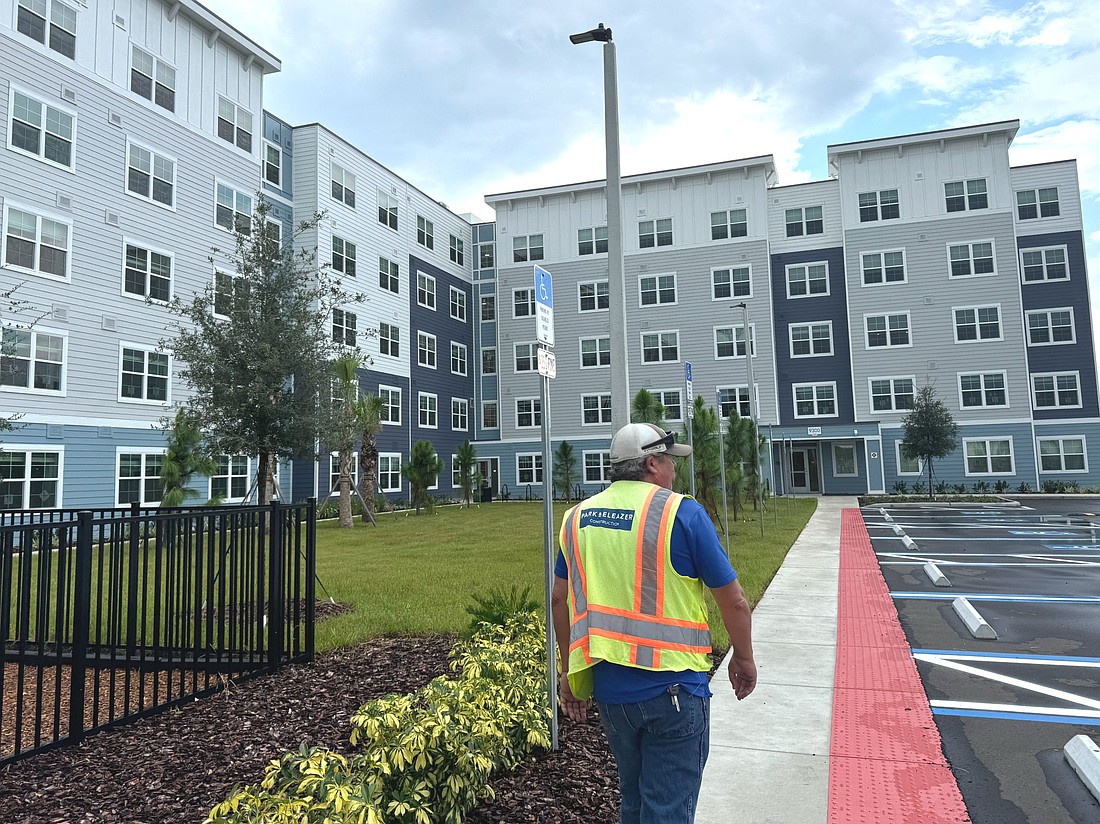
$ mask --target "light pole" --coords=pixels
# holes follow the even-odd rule
[[[757,480],[757,495],[761,533],[763,538],[763,480],[760,470],[758,435],[758,404],[755,394],[752,339],[749,325],[746,301],[735,305],[742,310],[743,325],[746,351],[749,409],[749,417],[753,424],[752,445],[752,450]],[[736,334],[734,336],[736,347]]]
[[[606,197],[607,207],[609,320],[611,384],[611,417],[612,433],[629,423],[630,411],[626,326],[626,310],[623,257],[617,78],[615,45],[612,40],[612,30],[600,23],[597,28],[569,36],[573,44],[603,42],[606,164]]]

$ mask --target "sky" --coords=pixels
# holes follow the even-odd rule
[[[1021,127],[1009,153],[1013,166],[1074,158],[1078,161],[1092,295],[1100,294],[1100,10],[1098,0],[1056,0],[1029,3],[976,0],[827,0],[683,0],[525,0],[202,0],[206,6],[282,60],[282,70],[265,81],[265,108],[292,124],[321,123],[455,212],[493,219],[485,194],[604,178],[603,46],[595,43],[573,46],[567,36],[603,24],[612,29],[617,52],[622,175],[770,154],[782,185],[827,178],[826,145],[1018,118]]]

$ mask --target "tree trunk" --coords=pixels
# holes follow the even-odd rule
[[[259,505],[263,506],[269,504],[273,496],[274,456],[268,453],[260,453],[257,471],[257,500]]]
[[[926,457],[928,478],[928,490],[929,500],[934,500],[933,489],[932,460]]]
[[[360,490],[364,500],[364,504],[360,519],[365,523],[370,522],[375,514],[375,499],[376,495],[375,482],[377,463],[377,450],[373,434],[365,437],[359,454],[359,474]]]
[[[352,528],[354,525],[352,513],[351,494],[351,479],[352,465],[354,458],[352,451],[348,449],[340,451],[339,458],[339,474],[338,478],[339,496],[339,527],[344,528]]]

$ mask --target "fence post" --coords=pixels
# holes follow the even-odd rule
[[[309,660],[313,660],[315,649],[316,563],[316,543],[317,501],[316,497],[310,497],[307,501],[305,594],[306,642],[306,653]]]
[[[93,513],[89,511],[80,511],[77,517],[76,564],[74,586],[74,617],[72,647],[72,662],[70,675],[69,716],[68,740],[75,745],[84,739],[85,728],[84,721],[85,687],[90,626],[91,598],[92,532]]]
[[[283,649],[284,600],[286,589],[284,585],[283,528],[281,506],[276,498],[270,505],[270,528],[268,532],[268,574],[268,666],[273,672],[280,666]]]
[[[128,539],[129,560],[128,567],[128,580],[126,604],[126,641],[127,657],[131,662],[135,659],[137,646],[138,586],[139,549],[140,547],[139,506],[137,502],[131,502],[131,518]],[[101,530],[101,538],[105,539],[105,532]]]

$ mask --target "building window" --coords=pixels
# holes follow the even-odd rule
[[[0,338],[0,386],[29,391],[62,394],[65,387],[65,368],[66,340],[65,336],[40,330],[17,329],[5,327]]]
[[[514,361],[516,373],[535,371],[537,367],[537,343],[520,343],[514,345]]]
[[[881,220],[896,219],[900,217],[898,189],[890,189],[863,193],[859,193],[858,198],[860,222],[869,222]]]
[[[219,96],[217,131],[219,137],[245,151],[251,153],[252,149],[252,114],[247,110],[224,97]]]
[[[905,266],[904,250],[867,253],[861,255],[861,261],[863,281],[864,286],[894,283],[903,283],[907,281]]]
[[[607,226],[602,227],[588,228],[578,230],[578,255],[589,255],[597,253],[606,253],[608,250],[608,239]]]
[[[357,317],[355,313],[339,309],[332,309],[332,338],[335,343],[351,347],[356,346],[357,336]]]
[[[167,304],[171,297],[172,259],[170,255],[157,252],[128,243],[125,247],[125,258],[123,287],[124,293],[134,295]]]
[[[252,198],[248,195],[222,183],[216,183],[216,213],[215,220],[216,224],[231,232],[236,231],[246,233],[250,232],[252,213]]]
[[[17,510],[33,508],[55,508],[60,506],[62,452],[15,447],[7,443],[0,455],[0,509]]]
[[[1023,268],[1023,281],[1027,283],[1068,279],[1069,275],[1066,260],[1066,247],[1055,247],[1043,249],[1025,250],[1021,252],[1021,256]]]
[[[710,216],[711,234],[711,240],[730,239],[747,236],[747,214],[745,209],[732,209],[727,211],[712,212]]]
[[[1075,332],[1072,308],[1027,311],[1027,321],[1029,340],[1029,345],[1035,346],[1065,344],[1075,343]]]
[[[587,452],[583,453],[585,483],[609,483],[611,466],[609,452]]]
[[[673,225],[671,217],[663,219],[639,221],[638,226],[639,248],[649,248],[673,245]]]
[[[868,348],[898,347],[911,345],[908,313],[885,315],[865,315],[866,344]]]
[[[452,342],[450,346],[450,367],[452,374],[466,376],[468,371],[468,353],[467,346],[463,344]]]
[[[910,377],[900,377],[896,378],[873,378],[869,380],[870,390],[871,410],[878,412],[891,412],[907,410],[912,408],[914,400],[914,379]]]
[[[529,454],[517,454],[516,458],[517,472],[517,484],[541,484],[543,481],[543,472],[542,457],[541,453],[531,453]]]
[[[580,338],[581,368],[590,368],[605,367],[610,365],[610,336],[598,337]]]
[[[230,317],[233,311],[237,309],[243,310],[247,308],[247,302],[250,291],[248,280],[240,275],[214,270],[214,296],[212,310],[214,315],[226,318]]]
[[[787,298],[793,298],[829,294],[828,273],[828,263],[816,263],[812,264],[790,266],[786,267],[787,277]]]
[[[380,492],[401,492],[401,455],[397,453],[380,453],[378,458],[379,488]]]
[[[607,311],[609,307],[609,291],[608,280],[582,282],[578,284],[579,302],[579,312],[596,312]]]
[[[785,210],[786,237],[793,237],[823,233],[823,206],[813,206],[809,207],[788,209]]]
[[[438,428],[438,400],[437,395],[423,392],[418,392],[418,423],[421,428]]]
[[[1017,209],[1018,220],[1036,219],[1043,217],[1055,217],[1060,215],[1059,197],[1057,187],[1016,191]]]
[[[1014,474],[1014,464],[1011,439],[963,439],[966,462],[966,475]]]
[[[449,287],[449,309],[450,317],[459,321],[465,323],[467,319],[467,296],[464,291],[453,286]]]
[[[9,146],[13,149],[67,169],[74,167],[73,144],[76,119],[75,115],[36,99],[12,88]]]
[[[751,270],[749,266],[741,267],[712,269],[712,300],[728,299],[736,297],[751,297]]]
[[[682,420],[681,394],[680,390],[663,390],[654,393],[657,399],[665,408],[665,419],[668,421],[678,421]]]
[[[513,318],[534,316],[535,310],[534,289],[520,289],[513,291]]]
[[[494,375],[497,373],[497,352],[495,347],[490,347],[481,349],[481,372],[483,376]]]
[[[718,387],[718,411],[721,419],[729,419],[735,411],[740,418],[749,418],[751,414],[750,398],[747,386]]]
[[[174,207],[174,194],[176,165],[175,161],[138,145],[131,143],[128,148],[127,189],[129,193],[146,200],[170,207]]]
[[[582,424],[587,425],[611,423],[611,394],[598,394],[596,395],[582,395]]]
[[[70,225],[24,210],[6,207],[4,240],[5,244],[4,262],[11,267],[31,273],[68,280]]]
[[[436,281],[434,277],[418,271],[417,274],[417,304],[434,311],[436,308]]]
[[[1008,407],[1006,384],[1006,372],[1001,372],[964,374],[959,374],[960,408],[1001,407]]]
[[[832,322],[812,324],[792,324],[789,328],[791,358],[832,355],[833,351],[832,344]]]
[[[227,502],[243,500],[246,496],[251,479],[249,460],[247,456],[223,456],[217,458],[217,466],[210,478],[210,498],[217,499]]]
[[[954,309],[955,329],[955,342],[1002,340],[1001,327],[999,317],[999,306],[986,306]]]
[[[544,260],[544,243],[542,234],[533,234],[528,236],[517,236],[513,238],[513,262]]]
[[[75,45],[77,29],[76,10],[55,0],[19,0],[18,6],[17,27],[19,32],[71,59],[75,59]],[[48,40],[47,37],[47,4],[49,8]]]
[[[639,278],[640,307],[670,304],[676,304],[676,274],[665,274],[667,275],[643,276]]]
[[[384,226],[394,230],[398,230],[398,202],[396,198],[378,189],[378,222]]]
[[[832,443],[833,470],[833,477],[853,477],[857,475],[855,444],[846,444]]]
[[[343,203],[351,208],[355,208],[356,202],[356,176],[333,161],[331,165],[331,194],[332,198]]]
[[[495,243],[489,242],[479,244],[477,251],[478,264],[480,269],[491,269],[495,267]]]
[[[485,295],[480,298],[481,310],[481,322],[491,322],[495,320],[495,295]]]
[[[452,398],[451,421],[451,429],[457,431],[468,431],[468,400],[464,399]]]
[[[356,245],[333,234],[332,239],[332,268],[336,271],[351,277],[356,275]]]
[[[541,407],[541,400],[533,398],[518,398],[516,401],[516,428],[528,428],[541,426],[542,422]]]
[[[436,368],[436,356],[437,352],[436,345],[436,336],[422,332],[417,332],[418,346],[418,365],[434,369]]]
[[[169,387],[170,363],[168,354],[145,349],[122,346],[121,349],[119,401],[143,401],[157,403],[165,403],[169,401]]]
[[[464,265],[464,241],[453,235],[449,235],[449,254],[450,260],[460,266]]]
[[[899,441],[895,443],[895,448],[897,464],[897,470],[899,475],[914,475],[919,476],[923,474],[924,467],[922,459],[918,457],[908,457],[902,448],[902,443]]]
[[[383,257],[379,257],[379,285],[383,290],[398,294],[400,288],[399,265]]]
[[[980,242],[971,244],[949,245],[950,277],[958,277],[996,275],[993,247],[993,242]]]
[[[164,453],[134,452],[120,452],[118,456],[117,483],[117,505],[121,506],[133,503],[144,505],[158,504],[163,496],[163,485],[161,480],[164,458]]]
[[[176,72],[173,67],[136,46],[132,46],[132,54],[130,87],[131,91],[165,109],[174,112],[175,105]],[[225,138],[232,142],[232,138]]]
[[[1069,408],[1077,408],[1082,407],[1079,388],[1079,373],[1075,372],[1032,375],[1033,397],[1034,409]]]
[[[797,384],[793,385],[794,394],[795,418],[820,417],[837,417],[836,394],[836,382],[818,384]]]
[[[434,250],[434,226],[433,222],[419,215],[417,217],[417,243],[430,250]]]
[[[988,198],[986,180],[982,178],[963,181],[949,182],[944,184],[947,213],[988,208]]]
[[[1087,464],[1084,437],[1065,437],[1061,438],[1038,438],[1038,443],[1040,462],[1040,472],[1087,472]]]
[[[402,402],[402,392],[401,388],[389,387],[380,385],[378,394],[383,403],[380,418],[382,423],[390,425],[400,425],[402,420],[401,410]]]
[[[264,179],[269,183],[277,187],[281,187],[282,167],[282,153],[279,147],[265,141],[264,146]]]
[[[716,327],[714,331],[715,359],[734,358],[745,358],[745,333],[743,324],[727,327]],[[755,324],[750,324],[750,345],[753,357],[756,357],[755,346]]]
[[[330,493],[338,490],[340,478],[340,456],[339,452],[331,452],[329,458],[329,473],[330,477],[329,486]],[[356,489],[358,485],[358,452],[352,452],[352,461],[349,476],[349,482],[350,490]]]
[[[642,363],[669,362],[675,362],[679,360],[678,352],[679,340],[679,331],[650,333],[642,335]]]
[[[393,357],[399,357],[400,353],[400,330],[398,326],[380,321],[378,334],[379,344],[379,354]]]
[[[482,429],[499,429],[498,408],[498,401],[484,401],[482,404]]]

